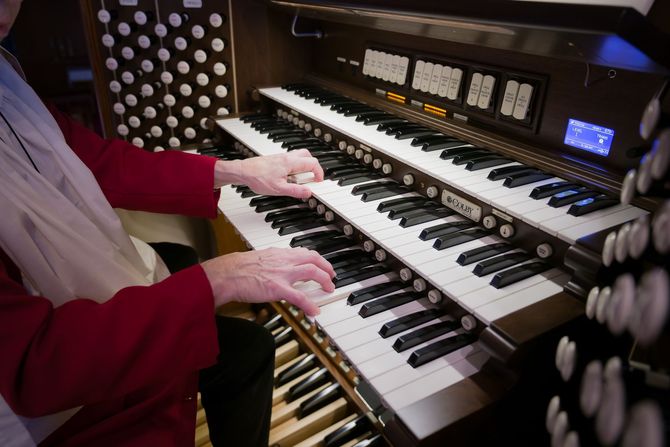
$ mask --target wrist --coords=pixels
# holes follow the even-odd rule
[[[214,187],[219,188],[222,186],[230,184],[244,184],[243,178],[244,178],[242,166],[242,160],[234,160],[226,161],[218,159],[214,166]]]

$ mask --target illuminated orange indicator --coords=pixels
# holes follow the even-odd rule
[[[428,112],[429,113],[437,115],[445,119],[447,111],[448,110],[434,106],[428,104],[424,104],[424,111]]]
[[[389,100],[403,104],[407,103],[406,102],[406,97],[401,95],[396,94],[391,92],[387,92],[386,96]]]

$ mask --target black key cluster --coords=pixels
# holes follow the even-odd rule
[[[471,171],[490,169],[487,178],[493,181],[503,180],[503,187],[514,188],[552,178],[552,175],[539,169],[523,165],[495,167],[512,163],[514,160],[490,150],[455,138],[367,105],[355,100],[326,90],[320,87],[304,84],[289,84],[282,88],[306,99],[312,99],[317,103],[347,117],[355,117],[355,120],[369,126],[376,126],[377,130],[400,140],[411,140],[411,146],[417,147],[424,151],[442,151],[440,157]],[[530,197],[536,200],[550,197],[549,206],[560,207],[570,205],[567,209],[567,213],[576,216],[580,216],[619,204],[617,199],[569,182],[557,182],[554,189],[544,184],[531,192]],[[289,128],[285,132],[292,132]]]

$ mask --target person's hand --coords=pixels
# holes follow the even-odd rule
[[[335,273],[331,265],[316,252],[303,248],[282,249],[278,248],[229,254],[206,261],[201,264],[210,282],[213,292],[216,307],[231,301],[252,302],[250,303],[284,300],[302,309],[308,315],[315,315],[319,313],[319,308],[307,298],[306,294],[292,287],[296,282],[312,280],[318,282],[325,291],[330,292],[334,290],[333,278]]]
[[[239,183],[247,185],[256,193],[270,195],[285,195],[305,199],[311,197],[311,189],[307,186],[288,182],[288,175],[306,172],[313,172],[315,181],[323,181],[324,173],[317,159],[312,156],[306,148],[282,154],[254,157],[243,160],[226,161],[218,161],[215,166],[215,187],[231,183],[235,184]]]

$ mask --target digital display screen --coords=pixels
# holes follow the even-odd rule
[[[614,136],[615,130],[585,122],[573,119],[569,119],[564,139],[564,144],[583,150],[603,156],[608,156]]]

